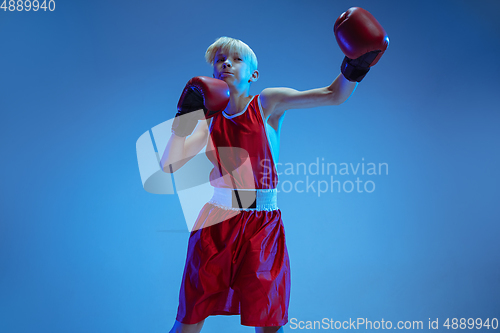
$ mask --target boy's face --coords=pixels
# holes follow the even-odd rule
[[[214,61],[214,77],[223,80],[227,83],[236,86],[241,86],[248,85],[252,82],[257,80],[258,76],[258,71],[252,71],[249,64],[242,55],[234,52],[229,54],[219,50],[216,54]]]

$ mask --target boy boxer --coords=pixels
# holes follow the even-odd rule
[[[172,134],[161,161],[164,172],[174,172],[207,145],[206,154],[214,166],[210,174],[210,181],[214,189],[214,196],[201,210],[189,239],[187,258],[180,292],[178,312],[174,326],[170,332],[200,332],[205,319],[211,315],[241,315],[241,324],[255,327],[256,333],[283,332],[282,326],[287,323],[290,288],[290,269],[284,229],[276,198],[278,178],[276,167],[279,155],[280,130],[287,110],[341,104],[346,101],[372,66],[376,64],[388,46],[388,39],[383,29],[371,14],[363,9],[354,7],[342,14],[335,23],[334,32],[338,43],[345,55],[340,73],[330,86],[300,92],[290,88],[268,88],[256,95],[250,95],[250,85],[259,79],[257,58],[249,46],[237,39],[221,37],[207,49],[205,58],[213,67],[213,78],[197,77],[189,81],[180,98],[176,118],[172,127]],[[197,122],[204,116],[208,121]]]

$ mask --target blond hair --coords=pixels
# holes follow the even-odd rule
[[[224,36],[219,38],[212,44],[208,48],[205,54],[205,58],[208,63],[213,66],[216,54],[219,50],[227,54],[236,53],[240,54],[250,65],[251,71],[256,70],[258,65],[257,57],[251,48],[246,44],[240,40]]]

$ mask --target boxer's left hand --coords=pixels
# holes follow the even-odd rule
[[[334,27],[334,33],[337,41],[341,49],[345,55],[341,68],[342,73],[349,81],[360,82],[368,72],[371,66],[376,64],[389,45],[389,39],[385,31],[377,20],[367,11],[358,7],[352,7],[342,14],[336,21]]]

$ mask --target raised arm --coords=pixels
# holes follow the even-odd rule
[[[265,116],[271,115],[271,113],[279,113],[291,109],[301,109],[332,105],[337,105],[341,104],[347,100],[356,88],[357,82],[348,81],[342,74],[339,74],[332,84],[326,87],[303,91],[299,91],[289,88],[268,88],[263,90],[261,94],[261,102],[264,109],[269,113]]]
[[[173,133],[172,134],[168,142],[160,162],[160,165],[163,171],[167,173],[172,173],[176,171],[201,151],[203,147],[207,144],[209,136],[209,132],[207,124],[205,121],[200,121],[197,127],[189,137],[180,137]]]
[[[365,76],[373,65],[377,63],[389,45],[389,40],[383,28],[370,13],[360,7],[353,7],[342,14],[337,20],[334,26],[334,32],[339,46],[345,55],[341,68],[341,74],[327,87],[303,91],[287,88],[268,88],[261,92],[261,101],[266,117],[274,115],[281,116],[286,110],[293,109],[311,108],[320,106],[339,105],[346,101],[355,89],[357,85]]]
[[[209,135],[209,131],[207,121],[200,121],[211,117],[225,108],[229,101],[229,89],[227,85],[224,81],[212,78],[199,76],[192,79],[187,83],[181,96],[178,103],[178,110],[172,126],[172,134],[170,139],[160,161],[160,165],[163,171],[169,173],[175,172],[194,156],[206,145]]]

